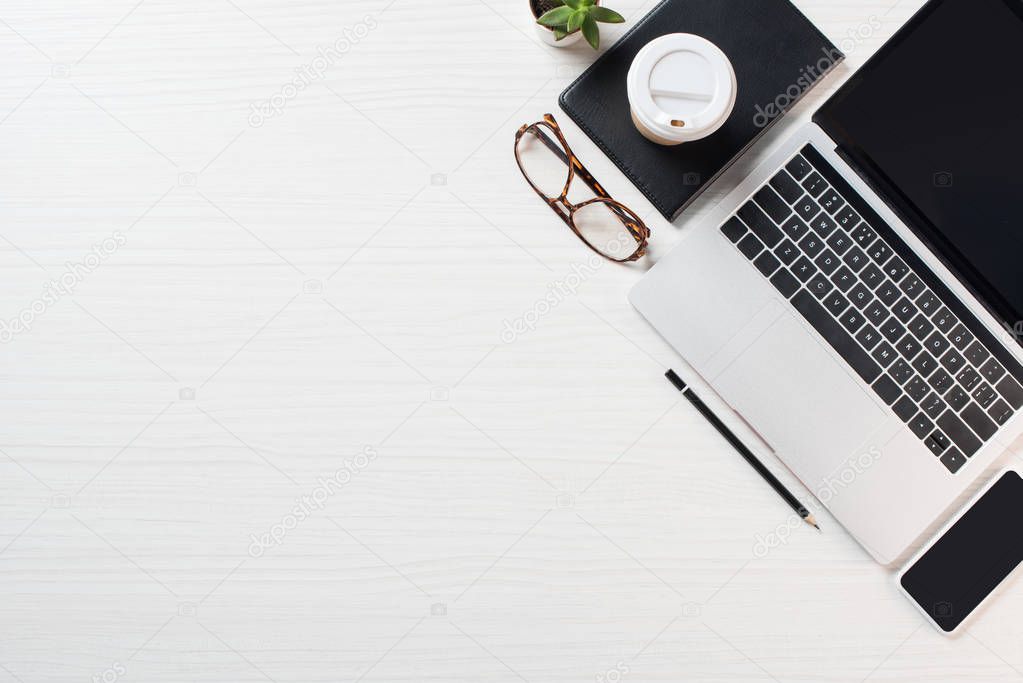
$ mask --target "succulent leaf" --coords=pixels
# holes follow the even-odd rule
[[[620,14],[613,10],[602,7],[596,6],[590,9],[590,14],[597,22],[608,23],[625,23],[625,18]]]
[[[560,26],[565,25],[575,10],[567,6],[563,6],[550,10],[538,18],[538,23],[549,28],[554,28]]]
[[[578,10],[572,14],[567,23],[567,31],[572,32],[580,29],[585,19],[588,15],[586,10]]]
[[[599,49],[600,36],[599,35],[599,28],[597,22],[589,12],[581,25],[582,32],[584,37],[594,50]]]

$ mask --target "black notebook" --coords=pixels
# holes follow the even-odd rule
[[[561,107],[603,150],[668,220],[673,220],[775,122],[845,56],[787,0],[663,0],[560,95]],[[645,139],[632,124],[626,86],[627,75],[634,57],[648,42],[668,33],[692,33],[708,39],[724,51],[733,64],[739,86],[734,111],[719,131],[704,139],[672,147],[658,145]]]

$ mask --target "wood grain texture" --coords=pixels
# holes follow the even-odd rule
[[[585,46],[561,51],[538,43],[523,0],[305,0],[136,0],[31,2],[12,0],[0,7],[0,149],[0,318],[6,321],[0,353],[0,681],[702,681],[1019,680],[1023,675],[1023,590],[1010,590],[958,641],[941,639],[896,592],[890,573],[876,564],[815,504],[824,535],[792,522],[789,511],[660,376],[674,354],[630,308],[624,296],[644,268],[597,264],[523,184],[510,152],[514,129],[556,108],[556,96],[594,57]],[[650,218],[654,262],[917,8],[920,0],[805,0],[797,3],[850,58],[675,225],[667,224],[564,116],[561,121],[577,153],[614,196]],[[634,21],[652,1],[621,0],[614,7]],[[506,335],[506,322],[533,320],[525,334]],[[782,480],[796,488],[792,475],[770,460]],[[607,43],[628,26],[607,29]]]

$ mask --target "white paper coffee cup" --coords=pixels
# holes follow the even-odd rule
[[[649,140],[662,145],[677,145],[707,137],[724,125],[734,108],[737,91],[737,81],[731,62],[722,50],[709,41],[697,35],[678,33],[666,35],[652,41],[642,48],[632,63],[628,76],[627,89],[633,121],[640,133]]]

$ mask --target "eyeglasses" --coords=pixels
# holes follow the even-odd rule
[[[574,155],[554,117],[546,113],[543,121],[522,126],[515,136],[515,157],[522,174],[533,189],[587,246],[602,257],[621,263],[636,261],[645,254],[651,230],[632,210],[612,199]],[[597,196],[577,205],[568,201],[569,188],[577,175]]]

